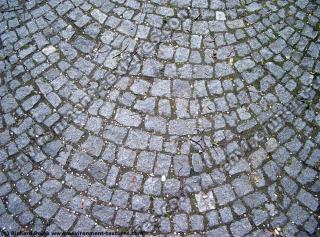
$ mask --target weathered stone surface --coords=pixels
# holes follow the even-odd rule
[[[318,224],[316,212],[319,208],[319,162],[320,152],[319,53],[319,1],[300,0],[296,1],[182,0],[88,0],[15,1],[1,0],[0,19],[0,169],[0,228],[4,231],[32,230],[39,232],[49,231],[122,232],[142,230],[150,235],[171,237],[176,235],[195,236],[315,236]]]

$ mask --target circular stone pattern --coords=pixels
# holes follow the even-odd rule
[[[320,94],[319,29],[320,1],[308,0],[220,0],[29,0],[0,0],[0,27],[0,117],[0,229],[6,231],[55,231],[118,232],[144,232],[146,236],[237,236],[315,236],[317,231],[320,157]]]

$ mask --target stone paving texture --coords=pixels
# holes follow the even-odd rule
[[[109,231],[124,232],[140,225],[151,236],[316,236],[319,219],[320,120],[320,63],[319,58],[320,2],[316,0],[149,0],[0,0],[0,166],[0,229],[7,231]],[[176,200],[180,200],[173,211],[162,212]]]

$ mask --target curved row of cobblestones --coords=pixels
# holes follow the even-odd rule
[[[149,0],[48,0],[14,1],[0,0],[0,35],[1,75],[0,98],[1,119],[0,128],[0,162],[2,169],[0,176],[0,226],[1,230],[52,231],[114,231],[143,230],[154,236],[315,236],[318,223],[319,161],[320,153],[319,52],[320,6],[318,1],[298,0],[255,1],[249,0]]]

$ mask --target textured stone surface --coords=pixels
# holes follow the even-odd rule
[[[315,236],[318,224],[320,135],[319,96],[319,28],[320,6],[318,1],[298,0],[265,1],[211,0],[109,0],[25,1],[1,0],[0,15],[0,230],[67,231],[106,231],[125,232],[136,228],[151,232],[150,236],[284,236]]]

